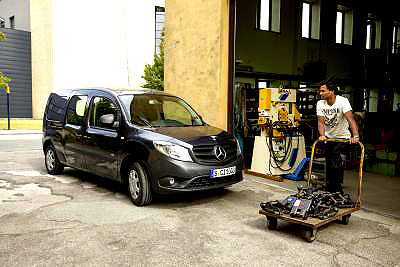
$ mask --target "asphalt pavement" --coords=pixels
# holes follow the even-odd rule
[[[244,181],[225,189],[174,196],[158,196],[150,206],[138,207],[131,204],[124,188],[121,184],[66,167],[64,174],[55,176],[47,174],[41,148],[41,132],[17,132],[0,136],[0,266],[400,266],[400,219],[361,209],[352,215],[348,225],[334,222],[319,229],[316,240],[310,244],[303,239],[306,228],[279,220],[277,230],[267,230],[265,217],[258,214],[260,202],[284,198],[295,191],[291,183],[279,183],[246,174]]]

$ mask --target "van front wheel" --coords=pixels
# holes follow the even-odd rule
[[[127,175],[128,193],[131,200],[136,206],[141,206],[148,205],[152,199],[152,195],[150,182],[147,174],[144,168],[139,164],[139,163],[135,162],[129,167]]]

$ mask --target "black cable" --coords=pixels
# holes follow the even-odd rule
[[[284,156],[279,159],[277,159],[276,155],[272,152],[273,158],[277,166],[273,166],[271,167],[278,168],[283,171],[288,171],[292,169],[294,165],[286,169],[281,166],[288,160],[288,158],[290,153],[288,152],[292,151],[293,136],[297,136],[297,142],[296,146],[297,150],[299,150],[300,144],[300,135],[297,128],[293,127],[290,127],[290,125],[293,125],[291,121],[287,122],[278,122],[272,123],[275,127],[279,125],[280,131],[281,131],[285,141],[284,148]],[[273,150],[272,142],[271,140],[271,146]],[[271,135],[270,138],[272,138]]]
[[[281,166],[285,163],[289,156],[289,151],[291,151],[292,147],[292,133],[290,132],[292,123],[290,121],[288,122],[277,121],[269,125],[269,138],[268,142],[266,142],[269,149],[270,154],[269,171],[271,167],[275,168],[279,168],[282,171],[288,171],[292,169],[292,167],[286,169]],[[274,150],[273,145],[273,129],[277,129],[278,130],[282,133],[284,142],[283,148],[284,148],[283,154],[284,155],[279,158],[277,156]],[[275,163],[276,166],[272,166],[271,157]]]

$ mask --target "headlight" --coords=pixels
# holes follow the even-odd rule
[[[153,141],[153,143],[156,149],[163,154],[174,159],[185,161],[192,161],[192,159],[189,153],[188,149],[182,146],[174,144],[169,142],[163,141]]]

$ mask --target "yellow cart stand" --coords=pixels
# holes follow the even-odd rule
[[[318,228],[335,220],[340,220],[344,224],[348,224],[351,213],[352,213],[361,209],[361,192],[363,172],[364,148],[363,144],[360,142],[357,143],[360,146],[361,150],[359,173],[357,184],[357,198],[354,208],[345,208],[339,209],[336,215],[326,219],[322,220],[318,218],[314,218],[310,217],[304,220],[299,218],[292,217],[287,214],[277,214],[260,209],[259,214],[266,216],[267,220],[267,225],[268,229],[272,230],[276,229],[277,225],[277,220],[280,219],[293,223],[302,225],[308,228],[305,234],[305,239],[309,242],[315,241]],[[321,141],[319,140],[315,141],[312,147],[311,157],[309,167],[309,175],[311,178],[312,170],[312,165],[314,157],[315,149],[318,142],[349,142],[348,140],[328,139],[325,141]],[[308,186],[310,186],[310,178],[308,181]]]

